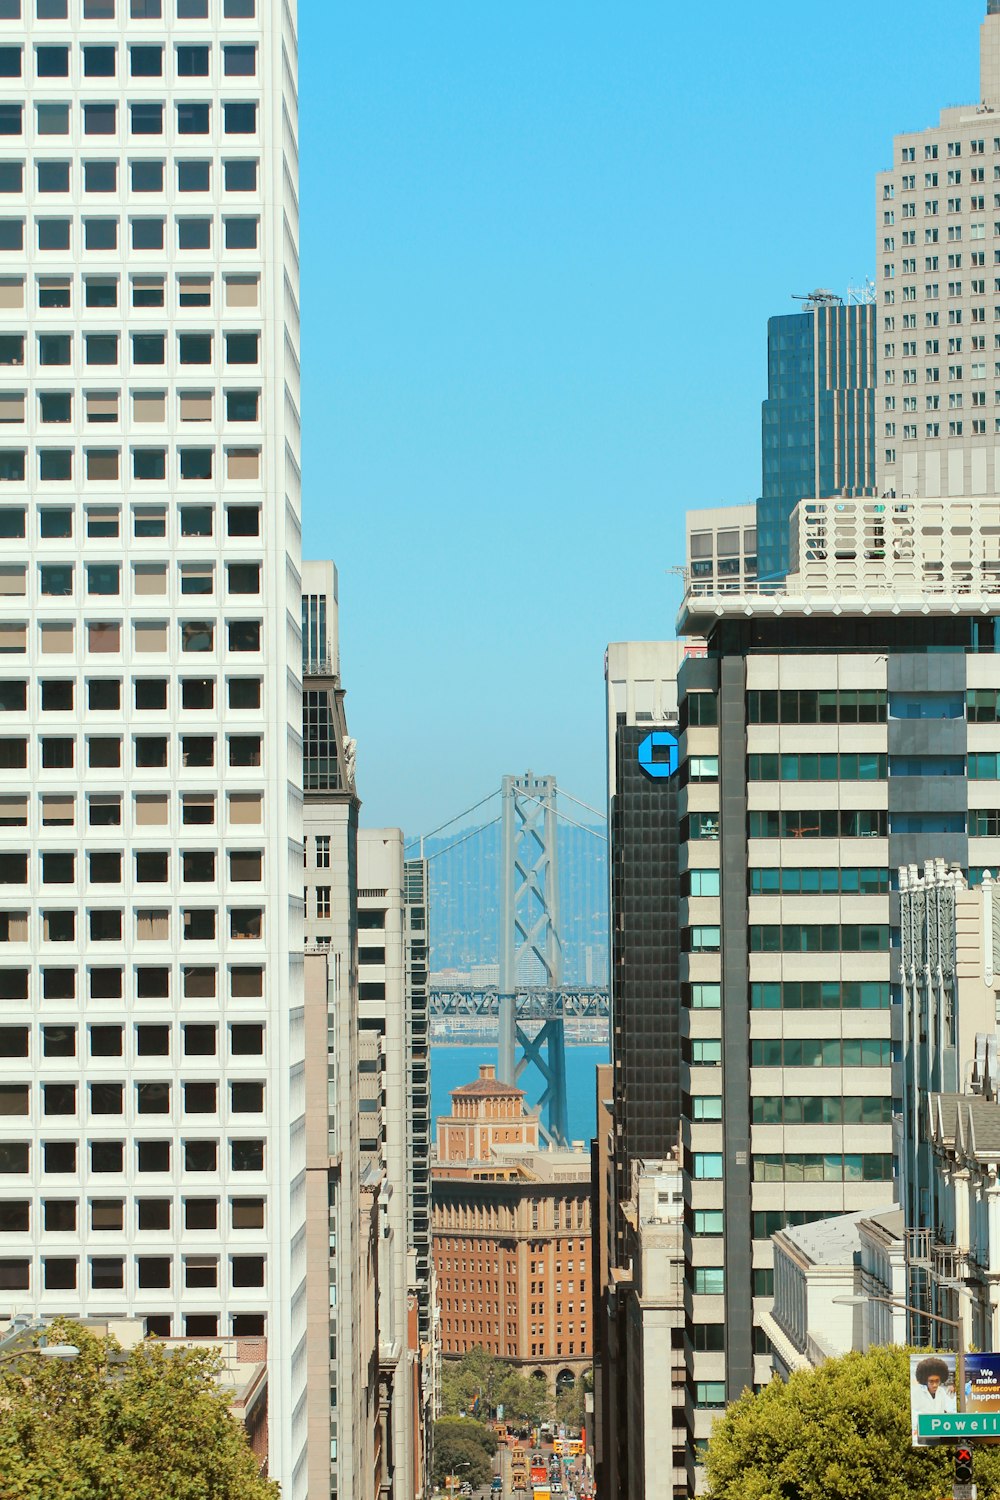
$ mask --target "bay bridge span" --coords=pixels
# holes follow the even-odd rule
[[[433,860],[495,823],[500,824],[500,895],[497,939],[498,983],[431,987],[430,1016],[496,1018],[498,1025],[498,1079],[518,1084],[526,1070],[535,1069],[545,1083],[540,1102],[542,1131],[550,1145],[564,1145],[568,1137],[565,1048],[567,1019],[595,1019],[609,1016],[608,987],[566,985],[563,981],[563,953],[560,933],[557,822],[567,823],[606,843],[606,815],[558,787],[554,777],[528,773],[504,776],[500,787],[431,833],[407,842],[407,851]],[[501,805],[495,817],[433,852],[425,854],[426,841],[486,806],[498,795]],[[558,805],[560,797],[598,818],[600,827],[589,827]]]

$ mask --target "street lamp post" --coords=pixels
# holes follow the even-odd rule
[[[965,1411],[964,1361],[965,1355],[964,1322],[960,1319],[952,1319],[939,1314],[927,1312],[923,1309],[899,1299],[871,1294],[831,1299],[837,1304],[854,1306],[878,1303],[913,1313],[930,1321],[950,1327],[957,1331],[957,1348],[956,1352],[957,1374],[957,1402],[959,1411]]]
[[[73,1360],[79,1356],[80,1351],[77,1346],[67,1343],[50,1345],[43,1343],[36,1345],[30,1345],[23,1349],[11,1351],[0,1355],[0,1364],[11,1362],[33,1355],[44,1358],[65,1361]]]
[[[874,1302],[897,1308],[924,1317],[929,1321],[953,1328],[957,1331],[956,1368],[956,1394],[958,1411],[965,1412],[965,1351],[964,1324],[961,1319],[951,1319],[939,1314],[929,1313],[903,1300],[870,1294],[863,1294],[858,1296],[831,1299],[837,1303],[844,1305],[862,1305]],[[970,1483],[966,1484],[964,1477],[960,1488],[957,1472],[953,1488],[953,1500],[958,1500],[959,1495],[975,1494],[975,1487]],[[972,1477],[972,1451],[971,1446],[968,1450],[968,1480]]]

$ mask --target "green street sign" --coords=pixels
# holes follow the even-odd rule
[[[920,1414],[918,1420],[918,1435],[923,1438],[953,1438],[1000,1437],[1000,1413],[965,1413]]]

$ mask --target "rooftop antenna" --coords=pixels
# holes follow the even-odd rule
[[[862,285],[849,284],[847,291],[847,300],[850,305],[873,305],[876,301],[876,290],[874,280],[870,277],[866,277]]]
[[[816,289],[808,294],[792,294],[793,300],[799,300],[805,304],[804,310],[809,311],[818,307],[842,305],[843,299],[837,294],[827,289]]]

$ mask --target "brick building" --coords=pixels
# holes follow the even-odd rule
[[[496,1082],[493,1068],[483,1067],[479,1079],[452,1092],[453,1114],[438,1119],[437,1152],[432,1170],[433,1244],[443,1357],[458,1356],[477,1345],[524,1366],[527,1374],[540,1373],[553,1385],[564,1383],[591,1365],[590,1278],[590,1157],[582,1151],[539,1149],[538,1115],[525,1110],[523,1090]]]

